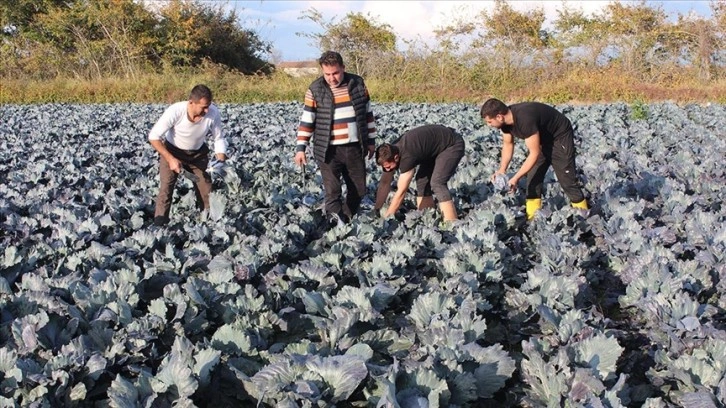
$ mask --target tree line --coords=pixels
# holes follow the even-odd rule
[[[644,2],[612,2],[595,15],[587,15],[574,5],[563,2],[554,21],[548,23],[541,7],[517,12],[506,0],[496,0],[494,6],[476,14],[464,13],[445,27],[431,27],[436,39],[433,44],[417,39],[407,41],[404,51],[397,47],[397,35],[391,26],[379,22],[372,16],[354,12],[327,20],[313,7],[299,16],[320,26],[318,33],[300,33],[321,51],[331,49],[339,51],[345,59],[347,69],[369,79],[396,83],[398,90],[415,85],[422,94],[436,94],[436,90],[449,89],[456,93],[496,91],[500,93],[531,88],[536,84],[540,93],[548,92],[547,84],[561,84],[551,87],[551,92],[572,94],[546,95],[551,99],[576,99],[578,87],[599,87],[605,92],[615,84],[634,84],[638,86],[723,86],[726,76],[726,0],[710,0],[711,16],[680,14],[672,18],[660,6]],[[114,77],[135,79],[142,74],[180,72],[203,69],[263,76],[274,73],[273,44],[263,40],[253,28],[245,27],[238,12],[226,3],[191,0],[147,1],[129,0],[14,0],[14,4],[0,3],[0,77],[37,79],[70,78],[92,79]]]
[[[709,3],[711,17],[689,14],[680,14],[672,20],[660,5],[652,5],[643,1],[631,3],[613,2],[591,17],[563,2],[556,19],[548,26],[543,9],[537,8],[526,11],[516,11],[506,0],[496,0],[493,8],[474,14],[464,14],[447,26],[434,29],[436,43],[432,46],[412,40],[403,54],[395,48],[396,36],[391,28],[359,13],[351,13],[337,21],[325,21],[317,11],[311,10],[305,17],[319,24],[323,29],[322,33],[308,35],[319,43],[322,48],[330,47],[341,50],[361,73],[375,76],[392,75],[416,75],[423,81],[446,81],[462,79],[461,72],[467,72],[467,82],[485,88],[490,84],[528,82],[534,79],[554,79],[569,72],[582,73],[593,71],[614,70],[644,82],[685,78],[694,78],[704,83],[726,79],[726,0],[713,0]]]
[[[243,27],[236,11],[221,4],[182,0],[158,1],[112,0],[15,0],[0,3],[0,27],[2,31],[2,42],[0,46],[0,75],[11,78],[26,77],[37,79],[55,78],[60,76],[93,79],[114,76],[133,78],[144,72],[155,71],[181,70],[206,64],[216,64],[245,74],[270,73],[272,67],[263,57],[272,47],[254,31]]]

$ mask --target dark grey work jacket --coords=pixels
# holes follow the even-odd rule
[[[332,133],[334,113],[334,103],[332,91],[322,76],[311,84],[310,89],[317,106],[315,120],[315,129],[313,135],[313,155],[316,161],[324,161],[330,141]],[[366,95],[364,82],[362,77],[345,72],[343,82],[348,81],[348,89],[355,112],[359,138],[361,144],[361,148],[367,146],[368,140],[367,107],[370,98]]]

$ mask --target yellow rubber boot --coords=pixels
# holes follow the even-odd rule
[[[586,200],[582,200],[582,201],[575,203],[574,202],[570,205],[575,208],[584,210],[588,210],[589,208]]]
[[[525,207],[527,220],[531,220],[534,216],[537,210],[541,208],[542,199],[526,199],[526,205]]]

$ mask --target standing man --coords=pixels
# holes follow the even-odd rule
[[[375,129],[374,116],[371,110],[369,94],[362,77],[345,72],[342,56],[338,52],[326,51],[318,61],[322,70],[322,76],[312,82],[305,95],[304,106],[297,133],[297,142],[294,160],[297,165],[302,166],[307,164],[306,151],[312,137],[313,156],[318,165],[322,176],[325,195],[325,213],[328,218],[338,216],[346,222],[356,213],[366,192],[366,175],[364,154],[370,159],[375,151]],[[343,202],[341,177],[345,183],[347,191],[345,202]]]
[[[526,219],[532,219],[541,206],[541,200],[544,179],[549,166],[553,167],[559,183],[575,208],[587,210],[588,206],[578,182],[575,164],[576,152],[574,144],[574,134],[570,119],[549,105],[535,102],[518,103],[508,106],[498,99],[489,99],[481,107],[480,114],[483,120],[490,126],[501,130],[503,137],[500,168],[492,175],[492,182],[498,174],[505,174],[513,155],[515,137],[524,140],[529,153],[521,167],[509,181],[510,190],[514,191],[520,178],[527,174],[526,195]]]
[[[212,92],[206,85],[196,85],[190,92],[189,100],[175,103],[168,107],[150,131],[148,138],[150,143],[160,155],[159,171],[160,175],[160,187],[156,202],[154,220],[154,225],[164,225],[168,223],[174,188],[180,173],[191,172],[196,178],[194,185],[198,208],[205,210],[209,209],[209,194],[212,188],[211,178],[206,171],[209,159],[209,149],[206,143],[207,136],[211,135],[214,141],[214,151],[219,162],[226,160],[227,142],[222,132],[222,124],[219,112],[216,106],[212,104]]]
[[[376,161],[384,170],[377,190],[375,210],[382,208],[390,191],[394,170],[399,169],[401,174],[397,184],[397,189],[386,212],[385,217],[393,216],[402,203],[417,166],[416,176],[417,190],[417,206],[418,210],[434,207],[433,195],[436,195],[444,221],[452,221],[457,219],[457,213],[447,183],[454,173],[465,152],[465,144],[463,138],[453,129],[440,125],[425,125],[408,131],[393,144],[383,143],[376,151]]]

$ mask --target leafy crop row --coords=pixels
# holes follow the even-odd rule
[[[451,184],[462,219],[447,227],[434,212],[416,212],[410,197],[398,217],[384,220],[372,211],[370,197],[352,222],[326,231],[322,227],[320,178],[312,165],[303,173],[292,161],[298,103],[220,106],[234,154],[216,181],[209,213],[198,214],[189,182],[180,178],[169,227],[153,227],[153,202],[157,187],[157,159],[145,136],[164,107],[156,105],[0,105],[0,406],[276,406],[462,407],[466,406],[717,407],[726,405],[726,216],[723,159],[726,155],[726,106],[647,105],[647,115],[633,115],[628,105],[559,106],[577,125],[578,167],[593,208],[586,217],[572,209],[553,178],[549,178],[542,211],[526,225],[519,216],[524,197],[502,193],[487,181],[498,164],[499,134],[480,123],[477,107],[465,105],[383,104],[375,106],[381,139],[389,141],[416,125],[440,122],[464,133],[468,149]],[[371,198],[381,171],[370,162],[369,190]],[[524,158],[523,146],[517,145],[516,160]]]

